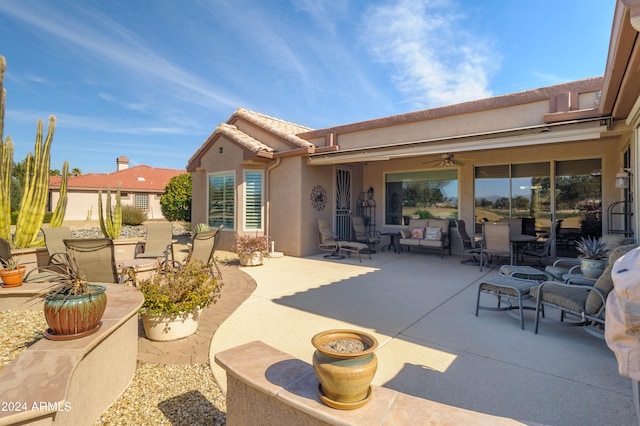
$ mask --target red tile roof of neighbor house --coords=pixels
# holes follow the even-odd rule
[[[172,177],[186,173],[186,170],[160,168],[156,168],[144,165],[140,165],[105,174],[95,173],[90,173],[78,176],[69,176],[68,183],[68,189],[73,190],[94,190],[101,189],[106,190],[108,186],[115,191],[118,182],[120,182],[121,191],[131,191],[160,193],[164,192],[164,188]],[[60,176],[51,176],[49,184],[50,189],[59,189],[62,179]]]

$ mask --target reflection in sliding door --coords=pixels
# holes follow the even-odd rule
[[[560,161],[556,162],[555,190],[556,196],[557,239],[556,246],[562,252],[567,255],[575,255],[574,249],[575,241],[581,237],[602,235],[601,159],[590,159],[588,160]]]

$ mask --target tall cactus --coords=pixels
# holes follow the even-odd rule
[[[62,178],[60,188],[60,192],[58,201],[56,207],[50,220],[49,227],[61,227],[64,217],[66,211],[67,199],[67,183],[69,171],[69,163],[65,160],[63,163]]]
[[[37,236],[43,222],[47,204],[49,185],[50,151],[55,129],[56,120],[54,116],[50,116],[48,132],[44,146],[42,142],[43,120],[38,120],[35,149],[35,156],[29,152],[25,161],[25,175],[23,192],[16,227],[15,235],[12,242],[14,247],[21,248],[37,245],[43,240],[37,240]],[[14,146],[9,136],[3,141],[3,134],[5,103],[6,92],[3,85],[6,62],[4,57],[0,55],[0,237],[11,241],[11,200],[10,191],[12,175]],[[60,211],[60,225],[66,206],[66,190],[67,174],[62,176],[65,193],[63,197],[61,186],[61,197],[55,210]],[[60,206],[62,201],[65,206]]]
[[[11,199],[10,195],[12,168],[13,168],[13,156],[14,146],[8,136],[5,143],[3,139],[4,115],[4,109],[6,92],[3,86],[4,75],[6,68],[6,63],[4,57],[0,55],[0,237],[10,241],[11,211]]]
[[[49,184],[50,156],[50,149],[55,129],[56,119],[52,114],[49,118],[49,124],[47,136],[43,145],[43,121],[38,119],[35,150],[35,156],[31,153],[27,154],[25,172],[25,186],[17,221],[14,239],[14,246],[18,248],[28,247],[35,241],[43,222],[47,203]]]
[[[102,200],[102,190],[99,190],[98,208],[100,227],[105,237],[113,239],[117,238],[121,235],[122,221],[122,210],[120,192],[120,184],[118,181],[116,192],[116,204],[112,214],[111,203],[111,195],[109,186],[107,189],[105,213],[103,215]]]

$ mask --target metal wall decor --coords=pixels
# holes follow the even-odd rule
[[[321,185],[317,185],[313,187],[311,192],[310,199],[313,207],[316,211],[320,211],[324,209],[326,205],[327,198],[327,194],[325,189]]]

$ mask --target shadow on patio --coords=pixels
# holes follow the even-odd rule
[[[316,332],[333,328],[356,328],[373,333],[381,344],[377,353],[380,365],[373,383],[412,395],[455,406],[532,423],[553,424],[637,424],[633,408],[630,380],[618,375],[616,359],[603,341],[588,335],[578,328],[564,327],[556,323],[543,323],[539,335],[533,334],[533,315],[527,311],[525,331],[520,330],[518,321],[502,312],[481,311],[476,319],[474,311],[478,279],[497,275],[497,271],[459,264],[462,257],[452,256],[443,258],[429,253],[378,253],[360,263],[356,258],[328,261],[319,256],[301,259],[288,257],[268,260],[263,267],[242,269],[257,281],[257,290],[219,329],[212,340],[212,354],[254,340],[259,340],[310,363],[313,350],[309,340]],[[223,371],[214,365],[214,373],[224,390],[226,384]]]

